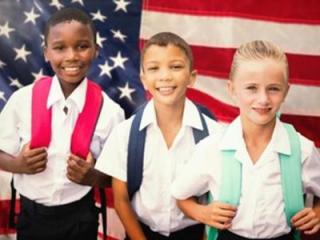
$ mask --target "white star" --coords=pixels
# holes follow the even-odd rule
[[[124,10],[122,11],[127,12],[127,5],[131,4],[129,3],[131,2],[127,2],[124,0],[113,0],[113,1],[116,5],[116,7],[114,11],[117,12],[115,11]]]
[[[8,39],[9,37],[10,32],[15,31],[14,29],[9,27],[8,22],[6,22],[5,25],[0,25],[0,36],[3,35],[7,37]]]
[[[5,65],[6,67],[6,64],[0,60],[0,69],[2,69]]]
[[[129,58],[123,57],[121,56],[121,52],[120,51],[118,52],[116,57],[110,57],[110,58],[114,63],[114,64],[113,68],[120,67],[123,69],[125,69],[124,64],[128,59]]]
[[[33,9],[29,12],[24,12],[24,13],[26,17],[25,21],[23,22],[26,23],[31,22],[35,25],[36,24],[36,20],[40,15],[41,14],[37,14],[34,12],[34,8],[31,8]]]
[[[127,38],[127,36],[121,33],[120,30],[114,31],[116,30],[111,29],[111,31],[113,34],[113,38],[118,38],[120,41],[125,42],[125,38]]]
[[[11,81],[10,86],[14,86],[18,88],[24,87],[23,86],[16,77],[14,80],[13,78],[9,77],[10,81]]]
[[[41,42],[41,47],[43,48],[45,44],[44,43],[44,35],[42,34],[40,34]]]
[[[136,91],[135,90],[134,88],[130,88],[129,85],[129,83],[127,82],[124,87],[118,87],[118,89],[119,89],[121,93],[119,99],[126,97],[127,98],[132,102],[133,100],[131,94]]]
[[[89,13],[93,16],[92,20],[97,20],[103,22],[107,19],[107,17],[101,14],[100,10],[99,10],[95,13]]]
[[[83,0],[72,0],[72,3],[76,3],[77,1],[80,5],[84,6]]]
[[[51,3],[48,5],[53,6],[55,7],[59,10],[64,7],[63,4],[60,3],[59,0],[51,0]]]
[[[102,47],[103,49],[103,42],[108,39],[106,38],[101,37],[99,32],[96,33],[96,39],[97,43],[101,49]]]
[[[5,93],[6,92],[0,91],[0,99],[4,101],[5,102],[6,102]]]
[[[99,77],[100,76],[101,76],[105,74],[106,75],[110,78],[112,78],[111,74],[111,70],[114,68],[110,66],[106,60],[105,63],[102,65],[98,65],[101,70]]]
[[[34,81],[36,81],[40,79],[40,78],[44,76],[43,71],[43,69],[39,69],[41,70],[37,73],[32,72],[31,74],[33,75],[34,79]]]
[[[27,61],[26,56],[27,58],[27,55],[31,54],[31,52],[26,50],[25,47],[25,43],[20,49],[16,48],[14,48],[14,50],[16,53],[15,61],[16,60],[21,59],[25,62]]]

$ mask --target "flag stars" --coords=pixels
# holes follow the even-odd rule
[[[27,62],[27,55],[30,55],[31,53],[31,52],[26,50],[25,45],[25,43],[20,49],[16,48],[14,48],[14,50],[16,53],[15,61],[16,60],[21,59],[25,62]]]
[[[124,0],[113,0],[113,1],[116,5],[116,7],[114,11],[116,12],[120,10],[122,10],[127,13],[127,5],[128,5],[132,2],[128,2]]]
[[[106,62],[102,65],[103,64],[99,65],[98,65],[101,70],[100,75],[98,76],[106,75],[110,78],[112,78],[111,73],[111,69],[112,71],[113,67],[109,65],[107,61],[104,61]]]
[[[114,68],[118,67],[122,67],[120,68],[125,69],[124,64],[128,59],[129,58],[123,57],[121,56],[121,52],[120,51],[118,52],[116,57],[110,57],[110,59],[114,62],[114,66],[113,66]]]
[[[19,88],[23,87],[23,86],[16,77],[14,80],[13,78],[9,77],[10,82],[10,86],[13,86]]]
[[[6,102],[5,93],[6,92],[0,91],[0,99],[4,101],[5,102]]]
[[[119,91],[121,92],[119,98],[120,99],[125,98],[125,97],[131,101],[131,102],[133,101],[132,97],[132,93],[136,91],[135,90],[134,88],[130,88],[129,85],[129,83],[127,82],[124,87],[118,87]]]
[[[92,20],[95,20],[103,22],[107,19],[107,17],[101,14],[100,10],[99,10],[95,13],[90,13],[92,16],[93,17]]]
[[[101,37],[99,32],[97,32],[96,35],[96,39],[97,43],[100,48],[103,48],[103,43],[106,39],[107,41],[107,38]]]
[[[84,6],[83,0],[72,0],[71,4],[72,3],[78,3],[83,6]]]
[[[59,0],[51,0],[51,3],[48,5],[55,7],[59,10],[64,7],[63,4],[60,3]]]
[[[118,39],[123,42],[125,42],[125,40],[127,37],[127,36],[121,33],[120,30],[116,30],[118,31],[111,29],[111,31],[113,34],[113,38]]]
[[[6,64],[0,60],[0,69],[3,69],[4,66],[6,66]]]
[[[39,69],[41,70],[37,73],[31,72],[33,73],[31,73],[34,78],[34,81],[36,81],[40,79],[40,78],[44,76],[43,71],[43,69]]]
[[[25,23],[32,22],[35,26],[36,24],[36,20],[39,16],[40,18],[40,14],[36,14],[34,11],[34,8],[32,8],[30,12],[24,12],[25,16],[26,16],[26,18],[24,22]]]
[[[9,27],[8,23],[7,21],[4,25],[0,25],[0,36],[4,35],[5,36],[9,39],[10,38],[9,34],[11,33],[9,32],[15,31],[14,29]]]

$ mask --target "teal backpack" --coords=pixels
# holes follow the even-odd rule
[[[301,150],[299,136],[292,125],[288,124],[284,124],[289,136],[290,143],[291,155],[279,154],[282,186],[282,190],[284,198],[285,212],[288,225],[291,226],[291,218],[299,211],[304,208],[303,191],[301,172]],[[219,201],[238,206],[240,198],[241,190],[242,167],[240,162],[234,158],[235,150],[226,150],[222,152],[223,156],[223,160],[221,182],[221,189],[223,189]],[[219,232],[216,228],[209,227],[207,232],[208,236],[208,240],[216,240],[218,236]],[[300,233],[295,230],[294,235],[294,240],[300,240]],[[209,193],[209,202],[213,202],[213,197]]]

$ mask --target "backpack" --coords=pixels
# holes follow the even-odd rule
[[[71,138],[71,152],[85,160],[89,152],[90,145],[103,103],[102,91],[98,84],[91,81],[88,81],[85,104],[82,111],[79,115],[74,128]],[[32,91],[32,106],[31,129],[31,136],[30,147],[33,148],[49,146],[51,139],[51,122],[52,112],[51,108],[47,109],[47,99],[49,94],[52,81],[52,77],[43,77],[34,84]],[[13,186],[13,181],[11,181],[11,191],[12,189],[11,199],[9,221],[11,227],[15,227],[15,207],[16,191]],[[99,189],[101,200],[101,206],[100,210],[102,214],[104,235],[106,236],[106,206],[104,189]]]
[[[301,172],[301,149],[299,136],[292,125],[288,124],[284,124],[288,134],[290,142],[291,155],[279,154],[282,189],[284,200],[285,212],[288,225],[291,226],[291,218],[304,207],[303,190]],[[241,193],[241,180],[242,166],[240,162],[234,158],[235,150],[224,150],[222,152],[223,160],[221,182],[221,186],[222,192],[219,201],[238,206]],[[212,227],[209,227],[208,232],[208,240],[216,240],[218,236],[218,230]],[[294,231],[294,240],[300,240],[300,235],[298,231]],[[211,194],[209,194],[209,202],[212,202],[213,198]]]
[[[128,146],[127,169],[127,183],[129,198],[131,200],[136,191],[140,188],[142,181],[143,170],[144,152],[146,133],[147,128],[139,130],[141,119],[146,105],[144,105],[140,108],[139,108],[134,117],[132,123],[130,130]],[[195,128],[192,129],[195,142],[197,143],[204,138],[209,135],[208,127],[204,118],[204,115],[214,120],[216,119],[209,110],[202,105],[196,104],[199,114],[203,128],[203,131]]]

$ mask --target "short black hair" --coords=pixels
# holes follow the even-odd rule
[[[141,55],[141,63],[142,65],[145,53],[150,46],[155,45],[163,47],[165,47],[171,44],[179,48],[184,52],[186,56],[189,61],[191,71],[193,68],[193,54],[191,48],[187,42],[182,38],[176,34],[171,32],[159,32],[151,37],[144,45]]]
[[[89,26],[91,30],[93,35],[94,41],[96,44],[96,30],[94,25],[90,17],[82,10],[78,8],[72,7],[67,7],[57,11],[50,17],[45,26],[44,33],[44,41],[46,46],[47,44],[47,40],[50,29],[52,27],[60,23],[72,21],[73,20]]]

